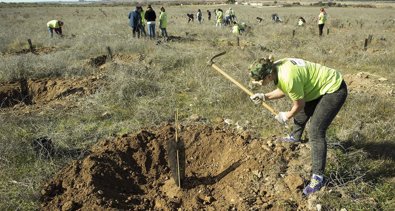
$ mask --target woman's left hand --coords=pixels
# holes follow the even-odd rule
[[[286,124],[287,120],[288,122],[287,112],[279,112],[275,117],[275,119],[281,123],[282,124]]]

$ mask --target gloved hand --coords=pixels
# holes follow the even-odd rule
[[[264,102],[266,99],[265,95],[262,93],[257,93],[251,96],[250,97],[251,100],[256,104],[261,104],[263,100]]]
[[[277,120],[282,124],[286,124],[287,120],[288,122],[288,117],[287,119],[286,114],[288,112],[279,112],[275,117],[276,121]]]

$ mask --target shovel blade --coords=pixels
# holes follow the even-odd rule
[[[185,167],[186,163],[185,156],[185,145],[182,139],[177,140],[179,141],[171,140],[168,143],[168,160],[172,175],[172,176],[178,187],[182,188],[182,184],[184,183],[185,175]]]

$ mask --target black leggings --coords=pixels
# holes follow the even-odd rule
[[[327,143],[325,138],[327,129],[343,105],[347,97],[348,92],[346,83],[343,81],[341,85],[338,90],[333,93],[326,94],[315,100],[306,103],[304,109],[297,114],[294,118],[294,129],[292,133],[296,140],[300,140],[303,132],[305,128],[306,124],[309,119],[311,120],[309,135],[311,145],[312,149],[312,170],[314,174],[323,175],[325,170],[327,150]]]
[[[322,36],[323,34],[323,32],[324,24],[318,24],[319,30],[319,36]]]

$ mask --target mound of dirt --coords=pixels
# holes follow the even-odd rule
[[[40,55],[47,54],[51,53],[57,50],[55,47],[34,47],[33,50],[29,49],[25,49],[14,51],[13,51],[2,53],[2,55],[16,55],[32,53],[36,55]]]
[[[23,102],[29,104],[43,103],[75,94],[85,95],[86,94],[91,94],[103,83],[100,77],[94,76],[91,76],[83,78],[63,79],[62,78],[56,79],[50,79],[46,78],[42,79],[37,79],[21,80],[17,82],[13,82],[0,85],[0,107],[9,107],[17,104]]]
[[[183,125],[177,136],[185,142],[186,166],[186,177],[181,189],[177,187],[172,177],[168,162],[167,144],[175,138],[175,128],[169,124],[161,127],[142,130],[135,134],[127,134],[112,140],[104,140],[93,147],[90,154],[81,160],[75,161],[61,170],[42,188],[42,210],[117,210],[121,209],[134,210],[174,210],[180,208],[190,210],[200,209],[211,210],[224,210],[271,209],[275,210],[294,209],[306,210],[307,202],[301,197],[301,189],[305,183],[302,177],[307,175],[308,169],[306,162],[309,158],[309,151],[303,143],[298,145],[281,143],[269,140],[252,139],[248,132],[237,134],[223,126]]]

